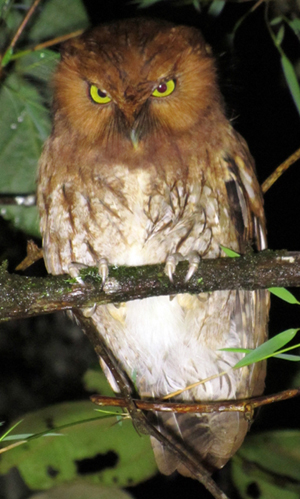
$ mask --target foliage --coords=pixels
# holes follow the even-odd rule
[[[123,487],[135,484],[152,476],[157,470],[148,435],[141,437],[135,430],[129,418],[125,420],[115,416],[95,413],[95,406],[90,402],[70,402],[52,406],[30,414],[19,424],[16,438],[26,443],[15,447],[8,451],[0,463],[0,474],[4,474],[14,467],[18,469],[25,483],[33,490],[45,490],[78,479],[89,483]],[[47,428],[50,420],[52,427],[50,435]],[[9,434],[11,441],[15,434]],[[88,473],[88,463],[92,470]],[[104,464],[106,458],[109,464]]]

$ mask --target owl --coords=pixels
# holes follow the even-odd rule
[[[64,44],[54,80],[53,129],[41,156],[38,179],[38,202],[45,261],[48,271],[53,274],[68,273],[73,262],[93,266],[106,261],[113,265],[137,266],[165,262],[171,280],[179,257],[190,261],[189,279],[199,259],[224,257],[223,246],[243,254],[250,245],[259,250],[266,248],[266,234],[262,195],[255,173],[254,163],[245,141],[233,128],[226,116],[217,80],[216,67],[212,52],[197,29],[143,18],[116,22],[94,28]],[[93,324],[118,361],[119,367],[128,377],[142,399],[157,399],[217,374],[225,373],[178,395],[174,400],[191,402],[233,400],[260,395],[264,390],[265,364],[261,363],[236,370],[231,369],[243,354],[220,351],[226,347],[253,349],[265,341],[267,336],[268,294],[263,290],[252,291],[234,290],[209,293],[154,297],[118,304],[111,304],[94,307],[92,318]],[[155,414],[155,425],[165,435],[180,443],[210,471],[223,467],[243,442],[249,423],[242,414],[233,412],[206,414]],[[191,474],[178,457],[156,440],[151,440],[160,472],[169,474],[176,470],[185,475]],[[104,367],[110,383],[117,390],[108,367]]]

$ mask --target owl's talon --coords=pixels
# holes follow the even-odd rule
[[[99,275],[101,276],[102,280],[102,285],[104,285],[109,274],[108,260],[105,258],[101,258],[99,261],[98,267]]]
[[[187,260],[189,261],[189,268],[185,278],[185,282],[188,282],[190,279],[198,269],[200,261],[200,257],[198,253],[194,252],[192,252],[187,256]]]
[[[85,307],[82,311],[83,316],[87,318],[91,317],[94,313],[97,307],[97,303],[95,303],[90,307]]]
[[[173,282],[173,274],[175,273],[176,267],[180,260],[181,262],[183,259],[182,255],[179,253],[174,253],[169,255],[168,254],[165,265],[165,272],[169,278],[170,282],[174,283]]]
[[[76,279],[76,280],[79,284],[83,285],[84,283],[83,279],[80,276],[80,270],[81,270],[87,267],[86,265],[80,263],[74,262],[72,262],[68,267],[68,272],[71,276],[72,278]]]

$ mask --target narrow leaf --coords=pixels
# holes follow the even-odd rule
[[[298,18],[296,18],[288,21],[289,27],[293,30],[297,37],[299,37],[300,35],[300,19]]]
[[[293,294],[286,289],[285,288],[277,287],[272,287],[267,289],[276,296],[290,304],[299,304],[300,306],[300,302],[295,298]]]
[[[208,14],[213,16],[216,17],[221,13],[224,7],[226,2],[222,0],[214,0],[210,5],[210,6],[208,10]]]
[[[278,24],[282,22],[283,20],[281,16],[279,16],[275,18],[270,21],[270,25],[272,25],[273,26]]]
[[[36,435],[32,433],[26,433],[22,434],[19,434],[9,435],[2,439],[2,441],[9,441],[28,440],[32,438],[32,437],[36,437]],[[54,433],[53,432],[49,433],[39,434],[39,438],[42,437],[62,436],[65,436],[61,433]],[[11,431],[13,429],[12,427]]]
[[[288,86],[293,98],[295,104],[300,115],[300,89],[296,74],[293,66],[289,59],[287,58],[283,52],[281,52],[281,62],[283,70]]]
[[[251,364],[257,362],[264,360],[270,357],[278,350],[291,341],[299,330],[294,328],[285,331],[277,335],[261,345],[253,351],[249,353],[234,366],[234,370]]]
[[[277,358],[281,358],[279,359],[291,361],[298,362],[300,361],[300,356],[287,354],[279,354],[274,356]]]
[[[232,258],[235,257],[240,257],[240,254],[239,254],[233,250],[222,245],[220,245],[221,248],[227,256]]]
[[[11,48],[9,48],[5,53],[3,57],[1,62],[1,66],[4,67],[8,64],[13,54],[13,49]]]
[[[17,422],[3,434],[0,438],[0,442],[5,440],[7,439],[9,434],[24,420],[21,420]]]
[[[284,37],[285,31],[285,26],[282,24],[280,27],[276,36],[276,41],[278,45],[281,45],[282,42]]]

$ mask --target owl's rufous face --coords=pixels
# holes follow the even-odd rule
[[[66,43],[63,48],[62,59],[55,77],[54,111],[59,110],[55,115],[58,122],[63,124],[91,144],[109,143],[109,138],[118,134],[135,144],[141,140],[145,140],[154,133],[182,134],[207,116],[212,110],[221,106],[221,99],[216,83],[214,61],[198,30],[182,26],[176,27],[163,23],[157,32],[157,23],[146,19],[143,23],[132,20],[126,23],[108,25],[93,29],[82,36]]]

